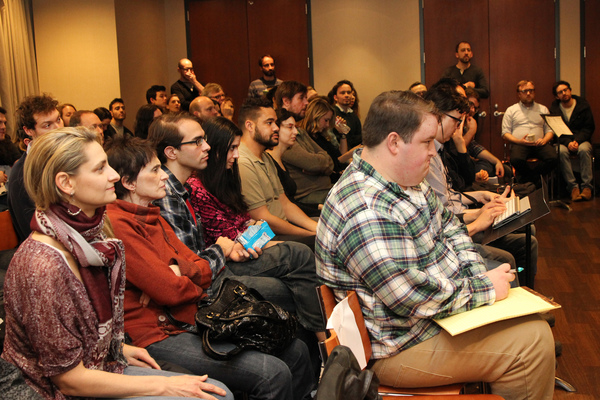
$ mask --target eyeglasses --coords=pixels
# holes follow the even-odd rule
[[[557,95],[560,95],[568,92],[571,90],[568,88],[566,89],[564,89],[556,92]]]
[[[205,137],[201,136],[202,137],[198,137],[195,139],[190,141],[184,142],[179,143],[178,147],[182,146],[180,145],[190,144],[194,144],[198,147],[202,145],[204,143],[205,139]]]
[[[527,94],[531,94],[535,92],[535,89],[527,89],[523,90],[520,90],[517,92]]]
[[[455,121],[459,124],[462,123],[462,118],[458,118],[447,113],[445,113],[443,114],[449,117]]]

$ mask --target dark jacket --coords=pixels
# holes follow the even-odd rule
[[[563,120],[573,134],[573,136],[564,135],[558,138],[558,142],[563,145],[566,146],[574,140],[580,144],[584,142],[591,142],[591,137],[595,129],[595,125],[592,112],[588,102],[579,96],[574,95],[572,96],[575,100],[576,104],[568,124],[560,108],[560,101],[556,100],[552,103],[549,111],[553,114],[562,116]]]

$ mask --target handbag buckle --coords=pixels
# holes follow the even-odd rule
[[[235,294],[241,297],[245,296],[247,293],[242,286],[236,286],[234,290],[233,290]]]

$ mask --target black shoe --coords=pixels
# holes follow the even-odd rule
[[[563,346],[561,342],[557,340],[555,340],[555,357],[557,357],[557,359],[560,355],[561,357]]]

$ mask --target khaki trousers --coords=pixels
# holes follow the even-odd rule
[[[391,357],[375,361],[373,368],[380,380],[381,384],[398,387],[424,387],[444,385],[463,382],[489,382],[493,393],[502,396],[507,400],[536,399],[553,400],[555,365],[554,342],[549,325],[537,315],[533,315],[491,324],[453,337],[444,331],[434,337]]]

